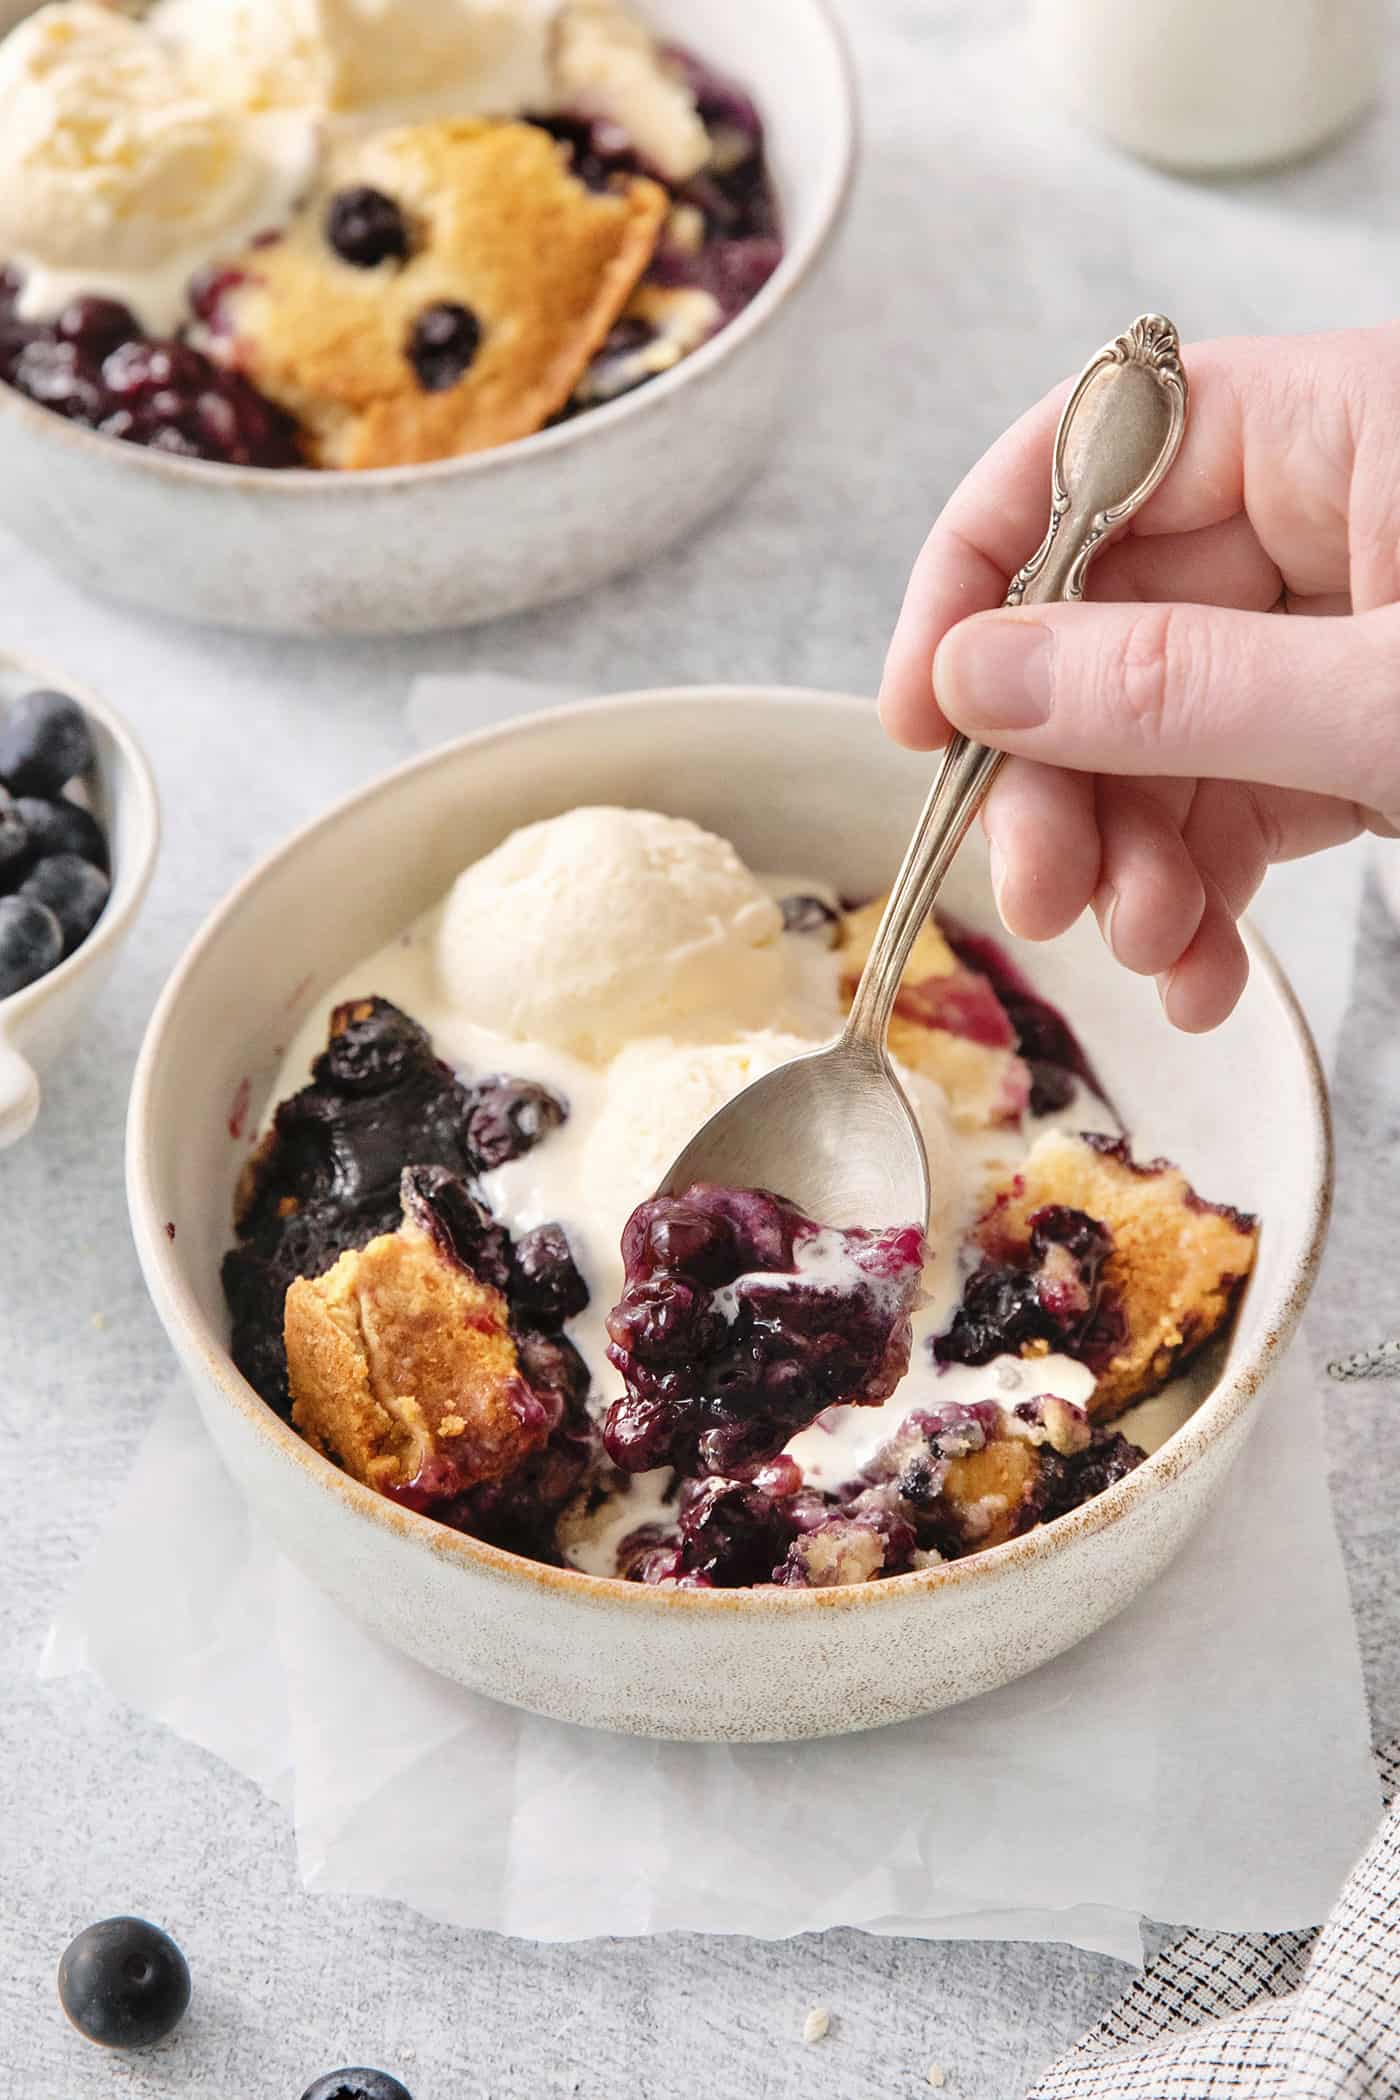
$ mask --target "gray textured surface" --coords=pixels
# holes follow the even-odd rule
[[[294,2100],[315,2072],[357,2057],[399,2068],[420,2100],[573,2094],[634,2099],[918,2093],[935,2058],[960,2094],[1007,2100],[1122,1987],[1123,1970],[1069,1950],[887,1942],[844,1933],[774,1945],[688,1940],[544,1949],[443,1930],[401,1911],[303,1895],[283,1813],[203,1754],[122,1712],[91,1682],[38,1686],[33,1670],[44,1628],[129,1462],[169,1367],[126,1237],[120,1158],[124,1092],[143,1023],[162,978],[200,917],[257,852],[408,748],[401,707],[413,672],[484,664],[577,686],[748,677],[858,687],[871,684],[909,560],[941,493],[1014,413],[1141,307],[1162,306],[1191,334],[1371,321],[1390,312],[1400,231],[1400,128],[1385,115],[1339,153],[1295,174],[1221,189],[1187,189],[1132,168],[1042,121],[990,29],[1008,14],[979,0],[845,0],[862,64],[868,116],[868,171],[774,464],[730,516],[680,552],[595,598],[479,636],[341,649],[251,644],[163,628],[89,604],[10,543],[0,544],[0,644],[42,654],[103,685],[147,736],[167,804],[167,850],[146,918],[97,1025],[52,1081],[39,1133],[0,1167],[0,1431],[8,1490],[0,1556],[5,1691],[0,1713],[0,2099],[121,2093]],[[1338,1070],[1341,1201],[1315,1332],[1326,1351],[1400,1329],[1397,1186],[1384,1167],[1400,1126],[1400,940],[1372,907]],[[59,1948],[81,1922],[128,1907],[168,1921],[196,1965],[197,2006],[179,2041],[134,2067],[99,2056],[64,2029],[49,1981]],[[1400,1474],[1400,1395],[1375,1387],[1336,1395],[1331,1453],[1378,1734],[1400,1727],[1393,1491]],[[1292,929],[1298,948],[1334,945],[1343,931],[1316,912]],[[801,2018],[817,2002],[835,2015],[830,2040],[804,2048]]]

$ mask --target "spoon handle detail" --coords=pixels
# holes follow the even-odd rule
[[[1052,453],[1050,522],[1040,547],[1015,575],[1005,598],[1008,607],[1082,599],[1089,566],[1106,544],[1129,523],[1156,490],[1177,456],[1185,427],[1188,393],[1177,329],[1162,315],[1147,314],[1098,352],[1079,376],[1062,412]],[[886,1033],[905,966],[950,865],[1004,760],[1004,754],[953,734],[890,895],[850,1011],[843,1041],[866,1045],[883,1058]]]

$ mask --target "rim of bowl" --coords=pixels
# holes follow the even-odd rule
[[[882,1580],[822,1589],[664,1589],[534,1562],[407,1510],[356,1481],[304,1442],[235,1369],[225,1341],[205,1319],[174,1257],[152,1189],[147,1125],[164,1033],[188,978],[258,886],[319,835],[351,818],[387,791],[476,745],[549,735],[559,719],[735,698],[762,705],[872,710],[870,700],[821,689],[730,684],[641,689],[568,703],[470,733],[402,762],[307,823],[255,864],[201,925],[168,980],[147,1026],[132,1082],[126,1136],[127,1189],[132,1229],[145,1279],[159,1316],[186,1367],[194,1357],[233,1410],[351,1512],[442,1558],[598,1605],[657,1612],[692,1611],[761,1615],[781,1611],[879,1609],[881,1599],[987,1581],[1056,1556],[1078,1538],[1105,1530],[1183,1474],[1250,1405],[1292,1336],[1315,1281],[1331,1211],[1334,1168],[1333,1131],[1325,1077],[1314,1039],[1293,988],[1268,944],[1247,920],[1240,922],[1252,965],[1271,981],[1304,1058],[1312,1113],[1309,1131],[1320,1169],[1304,1243],[1244,1362],[1206,1394],[1187,1421],[1139,1467],[1079,1508],[980,1554]]]
[[[111,897],[90,934],[55,969],[0,1001],[0,1038],[6,1038],[11,1022],[23,1019],[49,996],[78,975],[122,939],[145,898],[158,859],[161,827],[159,799],[151,766],[140,743],[124,718],[98,693],[44,661],[7,650],[0,650],[0,675],[13,671],[39,685],[67,693],[107,730],[117,750],[121,795],[130,795],[135,843],[114,865]]]
[[[860,107],[849,41],[830,0],[799,0],[825,35],[837,74],[835,157],[818,199],[814,222],[801,242],[785,251],[777,269],[752,300],[701,347],[649,382],[566,422],[487,450],[437,461],[340,472],[311,467],[270,470],[188,458],[122,442],[66,420],[0,380],[0,412],[28,423],[40,435],[85,451],[97,447],[103,460],[115,454],[131,471],[237,490],[275,489],[289,496],[330,486],[382,488],[425,478],[479,477],[508,468],[514,461],[568,450],[630,418],[656,410],[681,389],[698,382],[741,347],[799,293],[832,244],[850,201],[860,141]]]

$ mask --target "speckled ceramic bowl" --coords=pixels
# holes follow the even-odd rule
[[[1171,1151],[1207,1194],[1259,1210],[1265,1221],[1259,1261],[1213,1387],[1190,1420],[1141,1468],[1077,1512],[978,1557],[864,1587],[811,1591],[665,1592],[538,1566],[444,1529],[362,1488],[303,1444],[232,1368],[219,1277],[236,1179],[290,1032],[323,990],[440,896],[460,868],[516,826],[585,802],[620,802],[683,814],[730,837],[754,865],[816,870],[850,893],[873,892],[888,881],[926,789],[930,760],[896,750],[881,736],[868,703],[794,691],[696,690],[626,696],[545,713],[462,740],[405,766],[311,825],[253,872],[203,927],[154,1013],[135,1078],[127,1139],[131,1217],[148,1284],[221,1453],[271,1533],[314,1580],[385,1639],[467,1686],[562,1719],[647,1735],[738,1741],[859,1730],[965,1699],[1031,1669],[1090,1633],[1147,1585],[1182,1546],[1242,1450],[1266,1375],[1297,1320],[1319,1258],[1332,1173],[1324,1089],[1307,1030],[1278,968],[1254,940],[1252,982],[1232,1022],[1210,1038],[1186,1039],[1166,1027],[1151,984],[1118,971],[1087,926],[1031,958],[1038,982],[1078,1023],[1139,1142]],[[956,873],[959,911],[991,921],[981,862],[972,848]]]
[[[417,631],[480,622],[583,590],[655,553],[735,496],[763,456],[803,364],[807,282],[830,247],[849,189],[856,153],[855,94],[841,39],[821,0],[637,0],[640,13],[753,91],[767,123],[770,158],[784,214],[787,253],[775,276],[728,327],[669,373],[612,403],[522,441],[455,461],[355,473],[249,470],[186,460],[96,436],[0,386],[0,520],[95,590],[181,617],[249,629],[315,634]]]
[[[156,790],[147,761],[128,727],[98,696],[48,666],[0,653],[0,714],[8,702],[40,686],[68,692],[85,708],[94,737],[95,763],[90,788],[94,807],[107,832],[112,862],[112,888],[103,913],[87,939],[52,972],[0,1002],[0,1150],[27,1134],[40,1110],[40,1073],[56,1058],[95,1003],[139,911],[155,868],[159,843],[159,817]]]

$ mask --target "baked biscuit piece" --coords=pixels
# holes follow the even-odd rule
[[[1015,1181],[982,1223],[978,1236],[989,1258],[999,1259],[1007,1247],[1028,1242],[1033,1214],[1050,1206],[1083,1213],[1106,1228],[1112,1242],[1100,1272],[1106,1298],[1120,1316],[1123,1338],[1101,1370],[1088,1410],[1095,1419],[1109,1418],[1156,1390],[1223,1326],[1255,1256],[1259,1228],[1253,1217],[1200,1200],[1178,1168],[1162,1160],[1138,1166],[1122,1140],[1050,1131],[1038,1138]]]
[[[1026,1441],[1004,1436],[992,1438],[980,1449],[949,1460],[942,1490],[945,1522],[955,1534],[963,1550],[975,1550],[1000,1544],[1026,1528],[1027,1513],[1032,1514],[1033,1495],[1040,1479],[1041,1463],[1037,1451]]]
[[[570,172],[565,151],[545,130],[529,124],[464,121],[409,126],[352,143],[335,154],[331,177],[280,239],[250,248],[231,262],[207,347],[239,365],[255,385],[298,419],[313,463],[342,469],[418,463],[486,449],[536,432],[565,405],[648,265],[669,202],[663,187],[635,176],[602,193],[590,190]],[[405,220],[407,253],[363,267],[342,259],[325,236],[330,197],[363,184],[393,201]]]
[[[408,1225],[345,1254],[322,1277],[296,1280],[286,1293],[285,1332],[294,1425],[307,1440],[365,1484],[384,1491],[407,1490],[404,1499],[432,1501],[506,1476],[546,1440],[548,1413],[521,1376],[503,1295],[449,1258],[426,1233]]]
[[[1017,1051],[1012,1026],[986,979],[964,968],[931,918],[921,929],[904,972],[889,1033],[890,1052],[903,1066],[934,1079],[946,1094],[955,1126],[965,1130],[1017,1122],[1030,1100],[1030,1076]],[[847,915],[841,955],[841,990],[850,1004],[886,901],[882,899]]]

